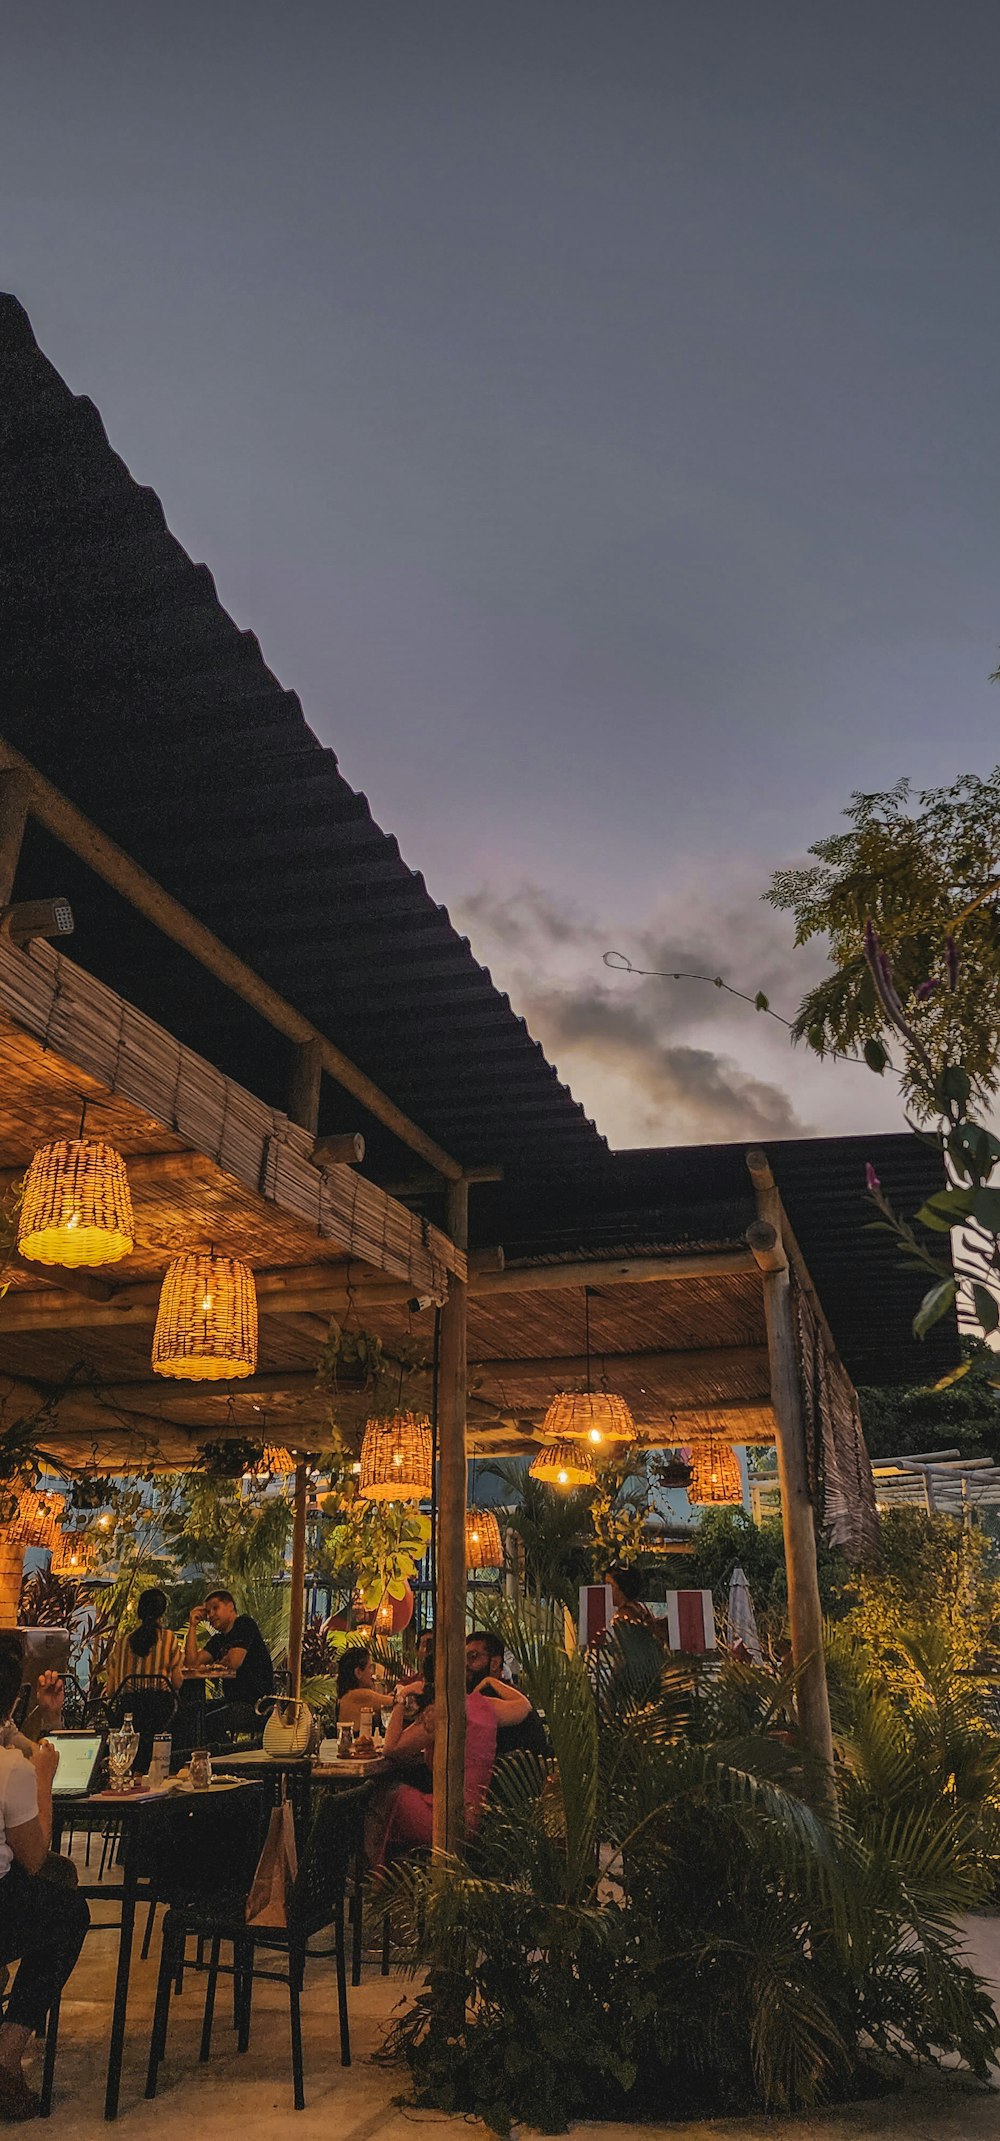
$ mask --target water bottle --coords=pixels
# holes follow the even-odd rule
[[[167,1733],[156,1734],[153,1740],[149,1772],[149,1784],[152,1789],[161,1788],[169,1779],[172,1750],[172,1742],[171,1735]]]

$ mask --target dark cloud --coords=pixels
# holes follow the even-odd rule
[[[594,1068],[626,1077],[632,1087],[637,1133],[656,1143],[719,1142],[746,1137],[785,1137],[805,1134],[787,1092],[741,1069],[726,1054],[666,1039],[658,1021],[637,1004],[600,989],[548,993],[529,991],[527,1010],[529,1023],[545,1049],[584,1094]]]
[[[460,905],[462,923],[561,1073],[615,1142],[693,1142],[804,1134],[804,1126],[781,1080],[739,1060],[742,1046],[761,1042],[759,1017],[712,986],[609,972],[603,965],[603,953],[618,944],[639,967],[723,976],[751,993],[776,990],[792,1005],[807,977],[789,975],[793,957],[781,937],[786,927],[750,893],[745,900],[680,902],[680,917],[667,916],[639,925],[601,927],[591,912],[526,879],[506,893],[482,886]],[[763,1044],[786,1049],[780,1028],[772,1027]],[[701,1028],[719,1034],[719,1045],[704,1045]]]

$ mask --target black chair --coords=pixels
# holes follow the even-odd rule
[[[246,1898],[196,1898],[172,1906],[165,1919],[146,2088],[148,2099],[156,2095],[158,2070],[165,2051],[171,1997],[189,1935],[211,1943],[200,2058],[209,2059],[219,1973],[233,1976],[238,2049],[245,2052],[250,2042],[253,1980],[273,1980],[288,1985],[294,2105],[297,2111],[305,2106],[300,2002],[307,1956],[335,1955],[342,2066],[351,2065],[344,1906],[349,1869],[358,1849],[371,1790],[364,1785],[343,1793],[324,1793],[289,1897],[287,1929],[247,1926],[245,1915]],[[285,1955],[286,1969],[267,1969],[257,1959],[259,1954]],[[333,1926],[334,1948],[310,1949],[310,1941]],[[222,1965],[219,1955],[223,1941],[232,1945],[232,1966]]]
[[[177,1714],[177,1697],[170,1679],[159,1675],[129,1674],[106,1702],[107,1716],[112,1727],[119,1727],[126,1716],[131,1715],[140,1740],[137,1762],[140,1773],[148,1771],[155,1736],[171,1729]]]

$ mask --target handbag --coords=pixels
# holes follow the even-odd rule
[[[313,1733],[313,1716],[308,1704],[298,1698],[279,1698],[275,1701],[263,1733],[263,1747],[266,1754],[276,1758],[303,1757],[310,1749]]]
[[[285,1796],[272,1810],[264,1845],[254,1875],[246,1905],[246,1921],[248,1925],[277,1929],[287,1929],[289,1893],[297,1875],[298,1866],[292,1807]]]

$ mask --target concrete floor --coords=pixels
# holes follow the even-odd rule
[[[309,1974],[304,2004],[306,2111],[293,2114],[287,2055],[287,1998],[278,1985],[255,1988],[254,2028],[249,2053],[237,2057],[221,1991],[211,2063],[200,2067],[197,2057],[201,2010],[200,1980],[194,1979],[173,2007],[167,2053],[156,2101],[142,2098],[158,1944],[154,1937],[152,1959],[134,1962],[125,2068],[118,2131],[130,2141],[271,2141],[279,2127],[300,2141],[374,2141],[412,2141],[418,2128],[431,2141],[454,2141],[467,2122],[399,2108],[392,2102],[405,2088],[406,2076],[372,2063],[393,2008],[408,1995],[407,1981],[399,1973],[384,1981],[372,1961],[351,2001],[354,2063],[348,2071],[339,2065],[332,1965],[319,1961]],[[573,2130],[580,2141],[625,2141],[628,2136],[678,2141],[876,2141],[1000,2141],[1000,2096],[956,2080],[908,2089],[903,2095],[806,2119],[725,2120],[632,2128],[602,2124]],[[102,2112],[116,1935],[92,1933],[64,1999],[52,2130],[86,2141],[108,2133]],[[1000,1992],[1000,1917],[983,1917],[969,1923],[970,1957]]]

